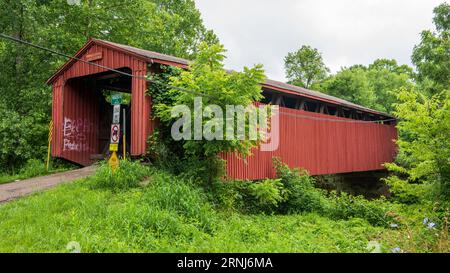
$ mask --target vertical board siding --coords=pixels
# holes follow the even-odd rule
[[[53,83],[53,99],[52,118],[54,122],[54,127],[52,156],[59,157],[84,165],[91,164],[89,159],[91,154],[99,153],[96,148],[83,146],[84,140],[73,138],[76,142],[72,144],[72,148],[76,147],[77,143],[83,148],[79,150],[64,150],[64,124],[65,118],[72,120],[84,119],[89,124],[96,126],[93,131],[98,132],[98,121],[100,113],[98,113],[98,94],[81,84],[82,79],[77,78],[108,71],[100,67],[77,61],[65,70]],[[133,78],[131,90],[132,91],[131,140],[131,155],[138,155],[145,152],[147,135],[152,129],[149,118],[150,112],[151,102],[150,98],[145,96],[146,82],[144,79],[137,79]],[[85,60],[87,55],[98,52],[102,52],[102,58],[94,63],[115,69],[124,68],[129,68],[134,75],[146,76],[146,62],[135,58],[123,52],[96,44],[92,44],[83,51],[81,58]],[[88,145],[97,145],[98,139],[98,135],[86,130],[82,132],[87,139]]]
[[[131,118],[132,116],[131,126],[132,134],[131,132],[132,139],[131,154],[135,156],[144,154],[146,149],[146,141],[150,126],[150,97],[145,95],[146,89],[146,82],[145,77],[147,73],[147,64],[141,61],[135,60],[133,64],[133,75],[137,76],[139,77],[133,77],[132,82]]]
[[[278,157],[291,167],[305,168],[311,175],[318,175],[376,170],[383,169],[382,163],[393,161],[396,151],[394,140],[397,136],[395,125],[385,125],[367,122],[340,122],[339,120],[350,120],[344,118],[280,107],[280,140],[278,149],[274,151],[261,151],[257,148],[252,149],[252,155],[247,158],[241,158],[233,153],[223,154],[222,158],[227,161],[227,173],[230,178],[237,179],[260,179],[276,177],[272,162],[272,157]],[[302,115],[302,117],[297,116],[283,115],[283,113]],[[316,118],[322,118],[328,120],[320,120]]]
[[[66,82],[64,89],[64,99],[70,102],[70,105],[78,105],[75,107],[64,107],[63,111],[62,140],[62,157],[83,165],[87,165],[91,164],[90,155],[98,153],[98,129],[99,119],[97,97],[91,89],[84,84],[82,80],[77,79]]]

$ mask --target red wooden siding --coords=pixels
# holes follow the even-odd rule
[[[97,96],[95,96],[94,92],[79,79],[75,79],[67,82],[64,88],[64,100],[71,104],[63,104],[62,147],[62,156],[72,161],[85,165],[91,164],[90,155],[98,153],[98,128],[99,120]],[[70,106],[65,108],[66,105],[77,105],[77,107]]]
[[[364,171],[383,169],[382,163],[392,162],[396,151],[396,147],[393,141],[397,135],[395,126],[378,124],[353,120],[327,115],[280,107],[280,138],[278,150],[270,152],[257,149],[252,149],[252,155],[245,159],[239,158],[233,154],[227,154],[223,156],[227,163],[227,172],[230,177],[236,179],[259,179],[275,177],[272,161],[272,157],[279,157],[291,167],[299,167],[308,170],[310,174],[315,175]],[[305,117],[291,116],[300,115]],[[351,122],[341,122],[345,120]],[[316,118],[327,119],[322,120]]]
[[[146,89],[147,87],[145,77],[147,72],[147,65],[145,62],[134,60],[133,65],[133,75],[138,76],[132,78],[132,88],[131,111],[132,118],[131,125],[131,155],[140,155],[145,153],[146,147],[146,140],[149,133],[150,125],[150,116],[151,100],[149,96],[145,96]],[[144,77],[144,78],[137,78],[139,77]]]
[[[68,82],[72,79],[108,71],[103,68],[78,61],[75,61],[64,67],[64,69],[59,72],[59,76],[53,81],[53,103],[52,118],[54,122],[54,129],[52,151],[52,156],[65,158],[83,165],[88,165],[90,154],[99,153],[91,149],[83,148],[83,150],[64,152],[64,122],[65,118],[80,118],[85,117],[93,122],[94,131],[98,131],[98,126],[97,95],[91,90],[80,84],[71,86]],[[152,127],[150,123],[150,115],[151,99],[145,96],[146,85],[146,81],[142,79],[133,78],[131,90],[132,94],[131,151],[131,155],[139,155],[145,153],[146,143],[146,139]],[[134,75],[145,76],[147,68],[146,62],[123,52],[90,42],[78,52],[76,56],[82,59],[86,59],[86,55],[95,54],[102,51],[102,58],[94,63],[115,69],[124,68],[129,68]],[[97,142],[96,135],[85,132],[88,139],[85,141],[93,145]],[[77,142],[73,144],[74,148],[76,143],[83,145],[80,141],[75,139]]]

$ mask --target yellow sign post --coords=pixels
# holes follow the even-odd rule
[[[109,149],[112,153],[108,161],[108,163],[113,173],[116,171],[119,166],[119,159],[117,153],[119,149],[120,131],[120,110],[121,98],[122,98],[120,94],[114,94],[112,98],[111,104],[113,105],[113,114],[111,128],[111,136]]]
[[[49,170],[50,159],[51,153],[51,147],[52,137],[53,125],[53,121],[51,120],[49,124],[48,144],[48,151],[47,156],[46,169],[47,173]]]
[[[110,167],[113,173],[116,171],[119,166],[119,160],[117,156],[116,151],[113,151],[109,160],[108,161]]]
[[[117,152],[118,150],[118,144],[116,143],[112,143],[112,145],[111,143],[109,147],[110,151],[112,151]]]

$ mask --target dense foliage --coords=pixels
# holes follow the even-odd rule
[[[397,127],[401,137],[397,142],[399,146],[399,153],[396,163],[386,165],[393,171],[405,176],[410,182],[432,184],[435,192],[441,200],[450,200],[450,90],[447,90],[440,95],[429,98],[418,92],[404,90],[398,94],[400,102],[396,105],[396,115],[402,118]]]
[[[320,82],[313,86],[314,89],[320,90],[328,94],[374,109],[389,113],[393,112],[393,105],[396,101],[396,94],[400,88],[411,88],[413,84],[411,77],[413,73],[411,68],[405,65],[398,65],[395,60],[379,59],[367,66],[357,65],[347,68],[343,68],[335,74]]]
[[[245,156],[249,154],[251,148],[256,146],[263,136],[258,131],[255,139],[250,138],[251,119],[247,113],[244,118],[243,139],[239,135],[237,115],[227,117],[227,106],[242,106],[242,111],[262,98],[260,83],[265,80],[264,72],[261,65],[257,65],[252,68],[245,67],[242,72],[226,71],[223,64],[225,51],[222,45],[217,44],[209,46],[204,42],[199,48],[196,58],[191,62],[189,71],[175,71],[164,68],[163,72],[168,73],[172,77],[162,76],[155,76],[159,80],[166,80],[174,88],[170,89],[166,87],[156,85],[149,90],[151,95],[155,94],[156,99],[153,104],[154,114],[160,121],[161,125],[162,141],[169,148],[170,152],[162,147],[158,140],[150,141],[150,152],[164,155],[168,153],[176,154],[179,159],[187,161],[188,166],[194,161],[201,163],[195,167],[201,172],[205,168],[212,171],[206,171],[207,181],[218,177],[217,169],[221,162],[217,157],[220,152],[234,152]],[[186,118],[186,127],[179,128],[184,138],[174,140],[170,133],[173,124],[180,122],[181,117]],[[186,108],[188,116],[183,113],[179,113],[174,117],[173,112],[175,106],[178,107],[182,106]],[[231,122],[231,132],[232,138],[228,138],[227,123],[229,118]],[[200,117],[200,131],[196,127],[196,117]],[[209,131],[213,138],[209,139],[205,134]],[[203,134],[200,139],[196,138],[197,133]],[[197,100],[201,100],[201,104],[196,104]],[[258,108],[254,108],[255,113]],[[155,145],[160,147],[155,149]]]
[[[429,31],[423,31],[421,43],[415,47],[413,54],[413,62],[417,65],[419,82],[415,88],[402,88],[397,95],[398,103],[395,104],[395,115],[400,118],[397,127],[399,131],[399,153],[395,164],[387,164],[388,168],[396,174],[387,180],[391,185],[397,185],[397,189],[401,190],[398,194],[417,195],[417,188],[428,189],[421,197],[428,196],[431,200],[441,202],[443,208],[448,207],[450,196],[450,113],[449,65],[450,55],[448,36],[450,29],[449,19],[450,9],[448,4],[444,3],[434,9],[434,22],[436,26],[436,34]],[[404,182],[413,183],[412,189],[408,190]],[[406,199],[411,202],[410,198]],[[420,184],[424,186],[415,185]]]
[[[439,92],[443,89],[448,89],[450,85],[450,56],[450,5],[447,3],[443,3],[434,9],[434,16],[433,21],[435,25],[435,31],[425,30],[421,33],[421,40],[419,44],[415,46],[412,56],[412,60],[418,69],[417,77],[419,81],[426,81],[429,83],[425,91],[428,93],[435,94]]]
[[[329,193],[316,187],[314,178],[308,175],[307,171],[296,169],[290,169],[287,165],[282,163],[279,159],[275,158],[274,163],[277,174],[277,179],[267,179],[259,182],[239,181],[232,181],[224,183],[217,183],[212,190],[214,194],[212,199],[222,208],[226,210],[236,211],[249,214],[257,214],[262,212],[268,214],[297,214],[310,212],[318,214],[322,216],[337,220],[356,218],[361,218],[367,220],[371,225],[388,227],[390,223],[395,223],[394,219],[388,215],[392,208],[383,198],[376,200],[369,201],[360,196],[351,196],[345,193],[338,194],[334,192]]]
[[[226,118],[225,113],[220,116],[214,116],[215,110],[211,109],[212,105],[220,107],[221,111],[225,112],[226,107],[228,105],[236,106],[241,105],[244,107],[250,106],[253,102],[258,101],[262,98],[260,83],[265,80],[264,72],[261,65],[257,65],[252,68],[244,68],[243,72],[229,72],[224,69],[224,47],[218,44],[210,46],[206,44],[201,44],[197,57],[190,65],[190,69],[186,71],[182,71],[179,75],[171,78],[171,85],[191,91],[187,92],[179,91],[179,89],[173,89],[169,91],[169,95],[173,98],[171,102],[163,102],[159,103],[154,106],[156,116],[162,121],[171,124],[180,117],[173,117],[171,113],[173,105],[185,105],[189,107],[192,121],[191,124],[194,124],[194,111],[199,115],[203,114],[202,126],[204,134],[209,123],[214,122],[211,126],[211,130],[218,133],[223,138],[223,132],[225,132]],[[248,139],[249,122],[247,117],[245,124],[246,139],[242,140],[238,140],[236,130],[233,134],[235,140],[217,139],[208,140],[204,139],[200,141],[194,139],[195,130],[190,130],[189,135],[190,140],[185,140],[184,147],[188,153],[197,156],[214,156],[223,151],[235,151],[247,156],[249,149],[257,144],[257,140],[252,140]],[[203,107],[198,109],[194,108],[194,100],[201,97]],[[206,116],[205,112],[210,113],[210,117]]]

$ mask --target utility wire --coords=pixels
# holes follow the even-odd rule
[[[150,79],[144,76],[135,75],[128,73],[112,68],[92,62],[84,60],[80,58],[63,53],[41,46],[7,35],[0,33],[0,37],[19,43],[38,49],[46,51],[51,53],[57,55],[78,61],[91,65],[113,72],[126,76],[146,80],[147,82],[151,82],[160,85],[173,89],[179,90],[180,91],[189,93],[202,96],[205,96],[205,94],[179,87],[174,86]]]
[[[147,82],[153,83],[168,88],[177,90],[183,92],[205,97],[214,98],[214,97],[209,95],[183,88],[164,83],[153,79],[150,79],[144,76],[135,75],[99,64],[92,62],[84,60],[80,58],[56,51],[46,47],[42,46],[14,37],[1,33],[0,32],[0,37],[17,43],[22,44],[41,50],[49,52],[56,55],[71,59],[104,69],[124,76],[132,77],[144,80]],[[313,120],[335,122],[363,123],[377,123],[393,121],[398,120],[394,118],[388,119],[367,121],[361,120],[352,120],[354,119],[345,120],[326,118],[314,117],[306,115],[288,113],[279,111],[279,114],[282,115],[301,118]]]

